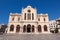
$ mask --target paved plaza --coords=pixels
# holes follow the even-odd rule
[[[60,40],[60,34],[2,34],[4,35],[0,35],[0,40]]]

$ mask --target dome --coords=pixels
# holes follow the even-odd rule
[[[29,6],[26,7],[31,8],[30,4]]]

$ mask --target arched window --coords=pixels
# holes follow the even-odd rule
[[[44,31],[47,31],[47,25],[44,25]]]
[[[18,21],[20,21],[20,17],[18,17]]]
[[[29,18],[26,19],[31,20],[31,14],[29,12],[27,17]]]
[[[44,19],[44,23],[46,21],[45,17]]]
[[[32,12],[32,20],[34,20],[34,14]]]
[[[16,28],[16,32],[20,32],[20,25],[17,25]]]
[[[11,25],[10,27],[10,31],[14,31],[14,25]]]
[[[12,21],[14,21],[14,17],[13,16]]]
[[[41,25],[38,25],[38,32],[41,32],[42,28],[41,30]]]
[[[31,25],[29,23],[27,26],[27,32],[31,32]]]
[[[26,12],[24,15],[24,20],[26,20]]]
[[[23,28],[23,32],[26,32],[26,25],[24,25]]]
[[[32,25],[32,32],[34,32],[34,25]]]
[[[38,21],[40,21],[40,18],[38,18]]]

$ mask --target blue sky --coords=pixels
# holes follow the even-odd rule
[[[49,21],[50,20],[56,19],[60,17],[60,0],[0,0],[0,25],[2,23],[7,24],[8,22],[10,12],[15,13],[21,13],[22,6],[24,8],[28,6],[29,5],[33,6],[32,7],[37,9],[37,13],[44,13],[42,14],[48,13],[49,17]]]

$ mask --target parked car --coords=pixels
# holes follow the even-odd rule
[[[53,33],[58,33],[58,31],[59,33],[58,28],[51,28],[50,32]]]

